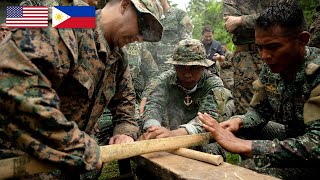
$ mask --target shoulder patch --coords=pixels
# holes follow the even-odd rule
[[[186,29],[188,32],[192,32],[193,28],[193,27],[190,17],[186,15],[185,17],[184,15],[184,17],[180,22]]]
[[[311,92],[310,97],[306,103],[304,105],[304,113],[303,113],[305,125],[309,123],[320,119],[320,85],[317,85]]]
[[[264,89],[265,88],[264,86],[259,79],[257,80],[255,80],[252,84],[254,92],[254,94],[250,103],[251,106],[254,107],[262,101],[267,97]]]
[[[307,75],[311,75],[315,73],[315,71],[319,69],[320,65],[315,63],[311,63],[307,65],[306,69],[306,73]]]

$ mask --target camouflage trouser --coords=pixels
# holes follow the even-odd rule
[[[235,52],[232,61],[234,69],[234,82],[233,93],[236,110],[235,114],[245,114],[246,112],[253,95],[253,90],[252,85],[253,81],[257,79],[261,70],[263,62],[262,61],[260,57],[259,59],[258,52],[256,51],[238,51],[240,52]]]

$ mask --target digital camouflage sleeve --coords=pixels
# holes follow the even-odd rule
[[[159,70],[157,65],[153,58],[151,53],[145,48],[143,48],[142,51],[142,61],[143,63],[141,64],[142,74],[144,78],[144,90],[141,97],[146,97],[149,95],[150,91],[149,89],[152,85],[152,80],[156,78],[159,74]]]

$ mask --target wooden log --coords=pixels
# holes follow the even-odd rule
[[[165,138],[140,141],[124,144],[119,144],[103,146],[100,147],[101,158],[102,162],[109,162],[115,160],[125,159],[131,157],[143,154],[152,152],[161,151],[174,150],[183,147],[187,147],[203,145],[208,143],[211,136],[209,133],[205,133],[201,134],[189,135]],[[29,156],[22,156],[18,157],[0,160],[0,178],[6,178],[17,177],[26,175],[30,175],[49,171],[57,168],[53,166],[34,159]]]
[[[218,166],[216,165],[220,165],[223,161],[223,157],[220,155],[215,155],[202,152],[189,149],[185,148],[180,148],[171,152],[174,154],[179,155],[184,157],[189,158],[200,161],[209,163]]]
[[[224,162],[221,165],[217,166],[207,163],[184,157],[167,152],[157,152],[153,153],[149,153],[134,157],[133,160],[138,164],[137,170],[137,174],[139,179],[146,179],[169,180],[193,180],[197,179],[206,180],[218,180],[222,179],[235,180],[277,180],[277,178],[270,176],[258,173],[251,170]]]

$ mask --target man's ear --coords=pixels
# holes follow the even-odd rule
[[[306,31],[302,31],[304,32],[299,33],[298,38],[299,42],[304,46],[308,44],[309,42],[310,37],[310,33]]]
[[[131,0],[121,0],[120,8],[121,14],[124,14],[125,10],[131,5]]]

